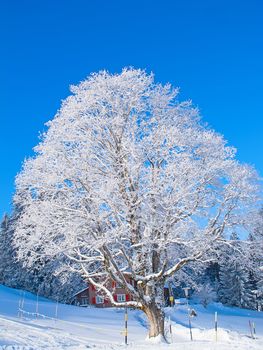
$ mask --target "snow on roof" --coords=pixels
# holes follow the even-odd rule
[[[72,297],[74,297],[80,293],[85,291],[85,290],[89,289],[89,286],[88,286],[83,289],[75,293]]]

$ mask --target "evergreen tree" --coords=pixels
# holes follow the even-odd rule
[[[86,284],[77,270],[69,269],[65,262],[66,260],[63,255],[59,259],[53,260],[47,257],[43,258],[40,253],[39,258],[35,260],[34,265],[30,268],[23,266],[22,262],[17,260],[17,248],[13,245],[14,226],[19,217],[23,214],[22,206],[16,205],[10,218],[6,213],[4,216],[1,223],[0,240],[0,283],[13,288],[24,289],[40,295],[66,302],[71,302],[73,295],[79,290],[84,288]],[[30,229],[32,232],[35,228],[31,225]],[[41,245],[39,242],[39,253],[41,249]]]
[[[248,240],[240,241],[236,240],[234,247],[228,247],[225,252],[224,257],[220,264],[218,294],[219,299],[222,303],[233,306],[256,309],[256,300],[254,291],[257,289],[258,274],[255,272],[259,269],[258,260],[258,256],[256,255],[255,244],[251,242],[252,236]]]

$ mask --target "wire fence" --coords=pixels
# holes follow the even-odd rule
[[[28,311],[23,308],[24,304],[24,300],[20,300],[19,302],[18,313],[18,317],[20,318],[35,319],[35,320],[40,319],[52,320],[53,321],[65,324],[76,326],[79,328],[83,328],[87,330],[94,331],[94,330],[104,334],[108,332],[116,332],[116,331],[122,334],[122,330],[121,332],[120,329],[106,327],[99,327],[92,324],[85,324],[78,322],[70,321],[62,319],[58,317],[58,303],[54,304],[54,313],[55,317],[52,317],[39,312],[32,312]],[[39,309],[39,305],[35,304],[36,311],[37,310]],[[34,303],[30,303],[31,306]]]
[[[24,315],[31,316],[37,319],[40,318],[52,320],[56,321],[58,319],[50,317],[40,313],[33,312],[29,312],[24,310],[20,308],[18,309],[19,317],[23,317],[21,316]]]

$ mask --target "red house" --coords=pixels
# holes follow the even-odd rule
[[[96,290],[98,289],[94,286],[90,282],[86,288],[76,293],[73,297],[73,304],[83,306],[93,305],[97,307],[111,307],[112,304],[106,294],[102,291]],[[127,294],[126,290],[120,285],[118,285],[115,281],[111,280],[105,285],[113,294],[114,300],[118,302],[123,302],[132,300],[130,294]],[[134,285],[134,281],[130,277],[126,277],[126,281]]]

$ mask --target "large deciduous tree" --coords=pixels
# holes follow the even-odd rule
[[[223,137],[201,123],[197,109],[193,108],[190,102],[178,102],[178,90],[169,86],[155,83],[152,75],[148,75],[142,70],[124,69],[121,74],[112,75],[104,71],[92,75],[78,85],[71,88],[73,94],[65,100],[55,117],[48,124],[48,130],[35,150],[35,157],[27,160],[16,180],[17,190],[15,201],[25,204],[23,214],[17,222],[15,237],[19,250],[19,257],[31,265],[41,255],[65,254],[82,268],[83,277],[105,293],[114,306],[130,306],[144,311],[150,323],[149,337],[164,335],[163,290],[165,281],[188,263],[205,259],[206,253],[223,241],[235,226],[243,224],[246,211],[256,202],[257,190],[254,170],[234,160],[236,150],[227,146]],[[107,288],[107,282],[111,278],[124,287],[132,297],[127,303],[115,301],[112,291]],[[132,277],[133,283],[127,282],[127,275]]]

